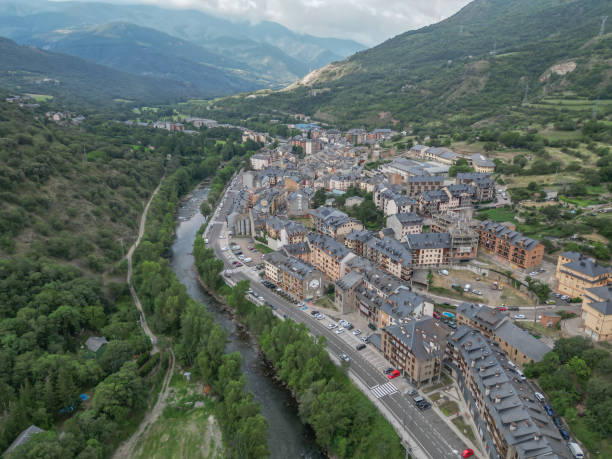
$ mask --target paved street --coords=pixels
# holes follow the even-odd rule
[[[414,457],[421,458],[456,458],[460,456],[460,452],[468,446],[434,410],[419,411],[412,403],[403,390],[392,391],[388,380],[382,371],[387,365],[378,352],[369,347],[361,351],[357,351],[355,345],[362,342],[348,330],[339,335],[326,327],[332,322],[329,318],[319,321],[310,314],[310,309],[304,311],[277,295],[257,281],[260,277],[251,268],[243,267],[235,271],[228,258],[235,259],[230,251],[222,251],[221,247],[227,246],[227,232],[225,217],[235,191],[231,187],[215,212],[205,234],[217,257],[224,261],[225,267],[233,272],[228,276],[235,281],[246,279],[252,280],[251,285],[256,294],[277,308],[279,313],[294,321],[306,324],[314,335],[327,338],[329,352],[336,361],[339,354],[347,354],[350,359],[349,373],[368,397],[379,402],[378,406],[399,432],[404,432],[402,439],[407,442]],[[391,384],[398,388],[408,386],[404,379],[398,378]],[[378,354],[379,360],[367,358],[370,353]],[[376,366],[370,362],[379,362]]]

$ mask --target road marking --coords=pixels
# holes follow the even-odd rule
[[[382,385],[374,386],[371,390],[377,398],[381,398],[387,395],[390,395],[395,393],[399,391],[398,390],[391,382],[388,382]]]

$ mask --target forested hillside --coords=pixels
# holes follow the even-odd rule
[[[65,126],[46,121],[43,114],[2,102],[0,108],[0,304],[0,452],[4,450],[22,430],[33,424],[47,431],[11,457],[105,457],[139,423],[150,391],[164,374],[165,359],[149,358],[149,343],[138,325],[139,316],[125,285],[123,254],[135,238],[137,221],[145,202],[163,174],[173,178],[171,195],[176,200],[189,186],[208,175],[214,174],[220,161],[246,151],[233,143],[241,140],[238,130],[214,129],[191,136],[141,128],[131,128],[112,122]],[[164,254],[173,231],[173,202],[163,202],[164,237],[158,248],[147,255]],[[161,314],[155,328],[171,335],[180,322],[180,309],[176,309],[178,323]],[[84,346],[90,336],[103,336],[110,341],[96,353]],[[83,402],[81,393],[90,397]]]
[[[339,63],[335,63],[314,72],[283,92],[263,93],[256,99],[239,97],[214,102],[220,113],[269,113],[271,117],[280,113],[303,113],[344,127],[393,125],[402,128],[417,125],[443,123],[452,126],[468,125],[483,119],[503,116],[503,110],[521,106],[558,93],[565,97],[584,97],[592,100],[612,98],[612,84],[609,71],[612,54],[612,36],[610,25],[599,35],[602,16],[612,14],[611,2],[604,0],[512,0],[475,0],[457,14],[437,24],[399,35],[374,48],[358,53]]]
[[[152,103],[167,103],[191,97],[201,97],[205,94],[189,85],[170,80],[130,74],[64,54],[48,52],[32,47],[19,45],[10,40],[0,37],[0,86],[6,90],[55,96],[71,107],[75,104],[91,106],[107,105],[117,100]]]

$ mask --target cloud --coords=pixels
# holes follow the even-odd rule
[[[470,1],[468,0],[120,0],[116,3],[137,3],[154,4],[161,7],[183,9],[187,8],[199,10],[232,20],[248,20],[255,23],[266,20],[280,23],[293,31],[327,37],[350,38],[371,46],[395,35],[439,21],[453,14]]]

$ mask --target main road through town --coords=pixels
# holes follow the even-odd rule
[[[378,406],[395,427],[400,432],[405,445],[413,457],[434,459],[445,458],[457,458],[466,447],[465,443],[459,437],[439,415],[431,409],[422,412],[415,407],[407,394],[398,391],[375,400]],[[317,320],[263,286],[260,282],[251,282],[251,286],[257,294],[276,307],[281,314],[294,321],[304,323],[310,330],[313,335],[325,336],[330,354],[335,357],[342,353],[347,354],[350,359],[349,374],[361,389],[372,399],[370,388],[388,383],[386,376],[378,370],[357,351],[354,345],[350,344],[328,329]],[[231,270],[232,266],[225,256],[225,252],[220,249],[228,245],[227,240],[226,216],[231,207],[232,199],[241,184],[239,178],[231,183],[214,213],[205,234],[217,257],[224,262],[226,269]],[[243,270],[235,270],[229,277],[235,281],[244,280],[254,280]]]

